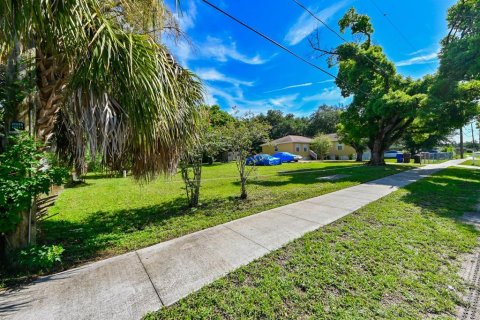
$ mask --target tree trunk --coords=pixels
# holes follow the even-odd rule
[[[31,203],[31,209],[20,212],[19,215],[21,219],[13,231],[4,234],[2,241],[2,253],[5,257],[17,249],[25,247],[29,244],[33,244],[36,243],[36,202],[34,199]],[[20,120],[29,125],[28,128],[30,128],[31,115],[28,113],[30,105],[21,103],[17,105],[9,105],[9,109],[6,115],[4,132],[5,130],[5,147],[8,143],[7,139],[10,132],[10,122],[16,120]],[[17,72],[19,55],[19,45],[15,35],[15,37],[13,49],[8,58],[7,69],[7,81],[13,82],[19,80]]]
[[[460,130],[460,158],[463,159],[464,159],[464,149],[463,132],[463,127],[461,127]]]
[[[43,53],[41,49],[36,47],[37,86],[40,103],[37,107],[36,121],[35,126],[35,137],[40,141],[46,144],[53,133],[56,114],[58,112],[62,97],[60,93],[63,89],[66,78],[66,65],[58,64],[52,55],[48,56]],[[20,213],[22,219],[14,231],[5,236],[6,250],[9,251],[24,247],[27,245],[36,243],[36,198],[32,202],[32,209],[24,212]]]
[[[190,202],[190,206],[193,207],[197,207],[199,203],[199,199],[201,183],[202,162],[200,157],[200,159],[197,159],[197,162],[193,164],[193,176],[194,178],[192,192]]]
[[[376,138],[375,142],[374,140],[373,148],[371,148],[371,159],[369,163],[371,165],[378,166],[385,165],[384,156],[385,146],[384,148],[383,142],[380,138]]]
[[[246,178],[242,177],[241,180],[241,193],[240,198],[243,199],[247,199],[247,195],[246,182]]]
[[[357,151],[356,156],[356,160],[354,161],[358,162],[362,162],[363,160],[363,151]]]
[[[7,255],[14,250],[26,247],[28,245],[37,243],[36,242],[36,200],[32,200],[32,204],[31,209],[19,213],[21,220],[17,226],[16,226],[15,230],[5,235],[5,249]]]
[[[40,103],[37,109],[36,124],[36,138],[46,145],[53,134],[55,121],[62,99],[62,90],[64,89],[68,69],[66,64],[50,55],[46,54],[40,47],[36,47],[37,63],[37,84]]]

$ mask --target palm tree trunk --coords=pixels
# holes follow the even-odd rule
[[[34,133],[38,141],[47,144],[53,134],[56,115],[59,109],[62,97],[61,92],[65,84],[67,68],[63,65],[59,64],[53,56],[45,55],[41,49],[36,47],[37,84],[38,94],[40,103],[37,105],[36,120]],[[24,247],[27,245],[36,243],[36,216],[37,200],[33,199],[31,205],[31,209],[20,213],[22,219],[14,231],[5,236],[7,249],[9,251]]]
[[[46,144],[47,144],[53,134],[55,121],[60,105],[62,98],[63,98],[62,93],[66,82],[67,70],[68,70],[66,64],[53,56],[47,54],[39,47],[36,48],[37,62],[37,84],[40,104],[37,108],[36,117],[35,133],[38,140]]]

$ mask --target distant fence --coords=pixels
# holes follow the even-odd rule
[[[472,163],[473,165],[477,165],[480,161],[480,152],[473,152],[471,157],[472,159]]]
[[[452,152],[436,152],[432,153],[428,152],[420,152],[419,154],[422,161],[422,162],[426,163],[440,161],[450,160],[454,158],[454,153]]]

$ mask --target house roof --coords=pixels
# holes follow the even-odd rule
[[[277,139],[261,145],[261,146],[272,145],[276,145],[290,143],[310,143],[314,140],[312,139],[307,137],[292,135],[287,135],[287,136]]]

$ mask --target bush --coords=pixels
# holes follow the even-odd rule
[[[318,134],[310,145],[310,147],[318,156],[320,160],[324,160],[332,145],[331,139],[326,135],[322,134]]]
[[[61,257],[64,251],[64,247],[55,245],[49,246],[44,245],[42,246],[31,246],[22,250],[20,250],[16,256],[16,260],[14,264],[18,266],[22,271],[33,272],[48,271],[54,268],[56,265],[61,264]]]
[[[13,231],[17,225],[21,220],[20,212],[30,209],[32,199],[41,194],[47,194],[52,185],[61,185],[68,175],[68,171],[62,168],[54,167],[46,161],[47,154],[41,151],[34,139],[25,134],[12,137],[7,149],[0,157],[0,233],[7,233]]]

